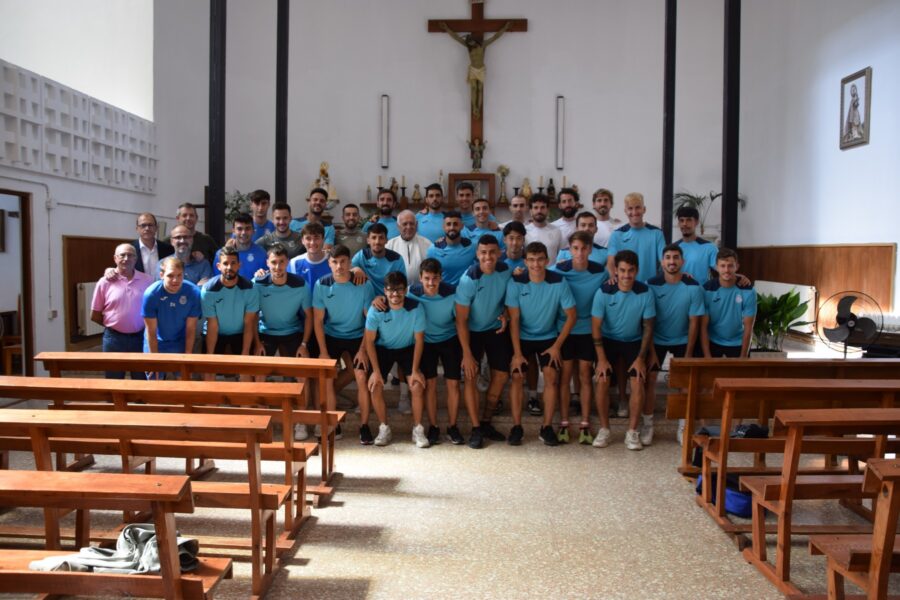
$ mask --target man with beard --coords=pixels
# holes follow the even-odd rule
[[[593,240],[597,232],[597,221],[593,212],[587,211],[583,211],[576,216],[576,231],[583,231],[588,232]],[[608,252],[606,248],[597,244],[596,242],[592,242],[589,259],[590,261],[600,263],[605,269],[607,262]],[[566,260],[570,260],[572,256],[569,249],[565,249],[560,251],[557,257],[557,264]]]
[[[475,261],[476,246],[474,242],[462,236],[462,215],[456,211],[449,211],[444,214],[444,237],[436,242],[433,246],[428,249],[427,258],[435,258],[442,264],[443,280],[452,285],[457,285],[462,275]]]
[[[387,239],[390,239],[400,234],[396,219],[392,214],[397,201],[394,191],[388,188],[383,188],[378,195],[376,201],[378,211],[376,215],[373,215],[363,228],[363,232],[368,233],[371,227],[376,223],[382,224],[387,229]]]
[[[192,254],[195,260],[205,260],[212,264],[218,245],[214,239],[206,233],[196,230],[196,226],[198,219],[197,211],[194,205],[188,202],[180,204],[177,210],[176,217],[178,224],[186,227],[193,236],[193,245],[191,249]]]
[[[254,243],[266,234],[274,231],[274,224],[268,220],[268,211],[270,203],[270,194],[261,188],[250,193],[251,214],[253,218],[254,232],[252,238]]]
[[[405,273],[406,268],[402,257],[397,253],[386,248],[387,236],[387,229],[383,223],[371,223],[367,235],[368,247],[361,250],[354,255],[351,263],[352,267],[351,271],[354,283],[360,285],[367,280],[371,282],[377,296],[384,294],[384,279],[389,272],[398,272]]]
[[[419,282],[419,266],[425,258],[428,250],[433,245],[428,239],[418,234],[418,221],[415,214],[409,210],[404,210],[397,217],[400,235],[387,241],[386,247],[401,255],[405,262],[407,279],[410,285]]]
[[[463,235],[475,243],[483,235],[492,235],[497,239],[502,252],[505,248],[502,230],[492,220],[494,217],[488,200],[484,198],[479,198],[473,202],[473,213],[475,217],[475,224],[464,228]]]
[[[200,289],[195,285],[183,279],[183,261],[171,255],[160,262],[161,279],[150,285],[144,294],[141,312],[144,321],[146,333],[143,351],[151,353],[192,353],[195,339],[198,320],[202,313]]]
[[[266,233],[255,242],[267,252],[277,243],[286,251],[289,260],[305,252],[300,233],[291,230],[291,209],[288,203],[278,202],[273,207],[274,231]]]
[[[236,248],[226,246],[219,251],[217,258],[218,275],[209,280],[200,291],[204,318],[206,318],[205,333],[205,346],[207,354],[249,355],[253,343],[257,337],[257,321],[260,304],[258,292],[250,280],[240,275],[240,262],[239,253]],[[242,380],[249,380],[249,376],[242,376]]]
[[[621,220],[617,219],[611,217],[611,210],[613,206],[613,193],[607,189],[601,188],[594,192],[593,199],[593,211],[597,218],[597,232],[594,238],[594,243],[607,248],[609,244],[609,239],[612,232],[622,224]]]
[[[208,279],[212,277],[212,269],[208,261],[201,259],[196,261],[191,253],[194,236],[185,226],[179,225],[172,229],[170,238],[174,247],[174,255],[184,263],[184,279],[201,287]]]
[[[569,238],[576,229],[576,216],[580,199],[578,192],[575,189],[566,187],[560,190],[558,194],[558,206],[562,216],[551,223],[560,230],[562,237],[561,249],[567,249],[569,246]]]
[[[699,220],[699,211],[694,207],[682,206],[676,212],[678,226],[682,234],[682,239],[675,242],[680,248],[683,256],[683,271],[691,276],[701,285],[710,279],[716,268],[716,257],[718,249],[715,244],[698,236],[696,230]]]
[[[511,216],[511,220],[506,222],[501,225],[502,229],[508,224],[514,222],[518,222],[526,226],[530,221],[528,214],[528,208],[527,201],[523,195],[516,195],[509,201],[509,209]]]
[[[326,224],[322,217],[327,205],[327,200],[328,192],[321,188],[314,188],[310,193],[308,200],[308,213],[302,218],[298,218],[293,220],[290,225],[291,231],[300,232],[306,223],[320,223],[325,229],[324,243],[326,250],[335,244],[335,230],[333,226]]]
[[[360,213],[359,208],[356,204],[350,203],[343,206],[342,215],[343,228],[336,232],[335,238],[337,243],[345,246],[350,250],[351,256],[366,246],[366,234],[362,232],[359,227],[360,223]]]
[[[418,233],[433,243],[444,235],[443,228],[443,193],[441,185],[437,183],[432,183],[425,188],[425,210],[417,214],[416,218],[418,222]]]
[[[559,229],[547,221],[548,216],[549,204],[547,196],[542,194],[534,194],[530,201],[530,211],[532,222],[526,226],[526,245],[535,242],[542,242],[547,250],[548,258],[551,265],[556,262],[558,252],[562,245],[562,236]]]
[[[242,213],[233,220],[234,244],[226,247],[233,247],[237,252],[239,256],[240,270],[239,274],[247,281],[252,281],[258,269],[264,268],[266,261],[266,252],[259,246],[251,242],[253,231],[253,221],[249,214]],[[215,274],[219,274],[220,255],[223,249],[221,249],[215,253],[215,262],[212,268]]]

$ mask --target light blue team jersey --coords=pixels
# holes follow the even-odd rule
[[[270,232],[274,232],[275,229],[274,225],[271,221],[267,220],[265,224],[261,225],[257,225],[254,220],[253,227],[254,225],[254,232],[252,236],[252,242],[256,243],[255,242],[266,234]]]
[[[442,266],[442,279],[452,285],[457,285],[465,272],[476,261],[476,246],[474,242],[461,236],[458,244],[450,244],[445,240],[436,242],[427,250],[426,257],[438,259]]]
[[[638,254],[638,270],[637,281],[645,282],[658,273],[658,263],[662,257],[663,249],[666,245],[664,236],[661,230],[654,226],[647,224],[640,228],[634,228],[627,224],[612,232],[608,246],[608,255],[615,256],[620,250],[630,250]]]
[[[565,323],[565,310],[576,306],[576,301],[567,282],[561,274],[553,271],[547,271],[544,281],[536,283],[531,281],[527,272],[512,277],[508,283],[505,301],[507,307],[520,309],[520,339],[530,341],[546,340],[556,338],[561,328],[560,322]]]
[[[305,323],[305,311],[311,308],[312,302],[310,287],[301,277],[288,273],[286,281],[283,285],[274,285],[270,273],[260,279],[256,279],[253,283],[259,297],[260,316],[259,327],[260,333],[278,336],[291,335],[303,331]]]
[[[333,246],[335,243],[335,229],[333,225],[329,225],[322,222],[325,231],[324,240],[324,244]],[[290,230],[299,233],[309,220],[306,218],[294,218],[290,224]]]
[[[654,343],[667,346],[683,345],[687,344],[691,317],[699,317],[706,313],[704,306],[702,286],[693,279],[684,276],[678,283],[668,284],[662,275],[649,279],[647,284],[653,295],[655,303],[656,318],[654,324]]]
[[[698,237],[695,241],[687,242],[680,240],[676,242],[682,250],[684,261],[682,271],[689,274],[701,285],[707,282],[710,278],[710,269],[715,270],[718,247],[713,243],[709,241]]]
[[[398,309],[390,309],[383,311],[373,309],[368,311],[365,323],[365,330],[376,332],[376,345],[391,349],[403,349],[415,344],[415,334],[424,333],[426,326],[425,312],[418,302],[407,297],[402,307]]]
[[[267,268],[266,260],[267,258],[266,251],[253,242],[247,249],[238,252],[240,264],[238,274],[248,281],[252,281],[257,270]],[[216,252],[213,263],[213,275],[219,275],[220,273],[218,266],[221,249]]]
[[[489,229],[482,229],[475,226],[470,226],[463,229],[462,235],[471,240],[477,247],[478,241],[482,235],[490,235],[496,238],[502,252],[505,251],[505,243],[502,231],[502,229],[493,230]]]
[[[476,220],[474,212],[468,212],[466,213],[461,213],[461,219],[464,229],[470,227],[476,227]],[[490,215],[489,220],[496,223],[496,219],[494,215]]]
[[[620,290],[617,284],[606,283],[596,292],[591,310],[592,317],[602,319],[601,333],[604,338],[626,342],[632,342],[641,340],[643,332],[643,320],[652,318],[656,316],[654,298],[647,285],[635,280],[632,288],[628,293]]]
[[[589,261],[597,263],[606,267],[608,254],[607,248],[594,243],[588,259]],[[557,255],[557,264],[571,259],[572,257],[569,248],[561,249]]]
[[[219,335],[231,335],[242,333],[244,329],[244,317],[246,313],[255,313],[259,311],[259,296],[251,281],[239,276],[235,285],[230,288],[225,286],[219,275],[211,279],[202,287],[201,294],[203,317],[207,319],[216,318],[218,322],[218,329]],[[206,334],[206,322],[203,329]]]
[[[509,258],[505,253],[500,256],[498,261],[498,265],[501,262],[505,264],[509,267],[512,272],[519,268],[525,269],[527,268],[525,264],[524,255],[522,257],[515,259]]]
[[[378,257],[373,254],[371,250],[367,247],[356,253],[351,262],[352,267],[359,267],[366,275],[371,283],[377,295],[383,295],[384,291],[384,279],[387,274],[391,272],[399,272],[406,275],[406,269],[405,262],[400,254],[389,249],[385,249],[385,255],[382,257]]]
[[[387,229],[387,240],[391,239],[400,235],[400,233],[396,217],[392,216],[379,216],[378,223],[384,224]],[[372,222],[366,222],[361,230],[365,233],[367,233],[373,224]]]
[[[314,290],[317,281],[327,275],[331,274],[331,270],[328,263],[328,258],[327,253],[320,262],[311,262],[308,258],[308,254],[303,254],[290,260],[287,271],[300,277],[310,286],[310,290]]]
[[[145,290],[142,303],[142,317],[156,319],[157,323],[157,338],[159,351],[163,353],[183,353],[185,349],[186,325],[187,319],[193,317],[198,318],[202,315],[201,294],[200,289],[193,283],[184,280],[178,292],[172,293],[167,291],[162,280],[157,280]],[[145,352],[150,351],[145,337],[144,348]]]
[[[418,282],[410,287],[408,297],[419,302],[424,309],[426,322],[425,331],[425,341],[432,344],[442,342],[457,336],[455,317],[456,287],[441,281],[436,294],[432,296],[427,295],[422,284]]]
[[[574,269],[571,260],[557,262],[552,270],[562,275],[568,284],[575,301],[577,320],[571,334],[578,335],[591,334],[591,312],[595,294],[602,284],[608,280],[608,274],[603,264],[589,260],[587,269],[579,271]],[[560,332],[565,321],[564,317],[558,324]]]
[[[320,279],[313,292],[313,308],[325,311],[324,326],[325,333],[331,337],[342,339],[357,339],[363,336],[366,316],[365,312],[369,307],[375,296],[375,290],[370,280],[359,286],[354,285],[351,281],[343,283],[336,283],[332,275],[328,275]]]
[[[456,301],[459,305],[469,307],[468,327],[470,331],[475,332],[494,330],[500,327],[499,317],[504,310],[507,285],[511,278],[512,270],[505,264],[498,261],[494,272],[490,274],[483,273],[478,264],[473,265],[461,278],[456,293]]]
[[[742,288],[735,285],[728,287],[721,286],[719,280],[715,279],[707,282],[703,285],[705,308],[709,317],[708,332],[709,338],[713,343],[724,346],[741,346],[744,329],[743,318],[757,315],[757,294],[753,287]]]
[[[443,224],[444,216],[443,211],[433,215],[431,212],[423,214],[420,213],[416,214],[417,224],[417,233],[426,238],[433,243],[438,239],[444,236]]]

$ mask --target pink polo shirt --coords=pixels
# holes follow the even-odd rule
[[[95,288],[91,308],[102,313],[104,326],[125,334],[136,333],[145,329],[141,311],[144,291],[154,282],[149,276],[136,270],[131,280],[117,273],[112,280],[101,278]]]

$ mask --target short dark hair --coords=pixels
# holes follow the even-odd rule
[[[568,239],[570,246],[574,241],[578,241],[586,245],[591,248],[593,247],[593,238],[589,232],[581,230],[573,232]]]
[[[549,199],[547,195],[541,193],[533,194],[529,200],[529,207],[534,205],[536,203],[542,203],[549,206]]]
[[[425,192],[427,193],[429,191],[436,190],[440,192],[443,197],[443,190],[442,186],[438,183],[432,183],[425,187]]]
[[[638,256],[635,252],[628,250],[622,250],[617,253],[614,258],[614,263],[617,267],[618,264],[623,262],[633,266],[637,269],[639,266]]]
[[[407,278],[404,272],[396,271],[392,271],[386,275],[384,279],[384,283],[385,287],[390,286],[402,286],[405,288],[407,285]]]
[[[463,190],[468,190],[474,193],[475,189],[473,184],[467,181],[463,181],[458,183],[456,187],[456,192]]]
[[[461,220],[462,216],[460,212],[455,210],[451,210],[449,211],[445,211],[443,214],[443,219],[445,220],[449,218],[456,218]]]
[[[573,195],[576,204],[580,202],[580,197],[579,192],[575,189],[571,187],[563,187],[557,194],[557,199],[560,199],[563,194]]]
[[[276,202],[272,207],[273,213],[278,210],[287,210],[291,214],[291,208],[289,204],[285,202]]]
[[[387,238],[388,232],[387,228],[383,223],[377,222],[370,226],[367,233],[367,237],[373,234],[384,234]]]
[[[732,249],[728,248],[721,248],[718,252],[716,257],[716,261],[724,260],[732,258],[738,263],[738,255],[736,251]]]
[[[317,193],[323,195],[327,200],[328,196],[328,191],[323,188],[319,187],[315,187],[309,192],[308,197],[307,199],[311,198],[312,195]]]
[[[662,253],[664,255],[668,252],[678,252],[683,258],[683,250],[679,244],[675,243],[672,243],[665,246]]]
[[[420,274],[428,272],[434,274],[442,274],[442,266],[439,260],[432,258],[425,258],[421,263],[419,269]]]
[[[270,202],[270,194],[266,191],[261,189],[257,189],[249,194],[249,198],[251,203],[259,203],[263,201]]]
[[[233,246],[226,245],[222,247],[219,251],[219,261],[224,256],[235,256],[240,261],[239,253],[237,249]]]
[[[283,245],[279,243],[275,243],[268,248],[267,253],[267,258],[271,256],[283,256],[287,257],[288,254],[286,249]]]
[[[177,207],[176,213],[180,212],[183,209],[188,209],[193,210],[196,215],[197,212],[196,207],[193,203],[189,202],[184,202]]]
[[[478,246],[487,245],[494,245],[499,247],[499,243],[495,236],[488,234],[484,234],[479,237],[477,244]]]
[[[398,201],[395,192],[391,188],[387,187],[385,188],[381,188],[378,192],[376,199],[382,195],[386,194],[390,195],[394,204]]]
[[[320,223],[316,222],[306,222],[300,231],[301,237],[306,236],[320,236],[324,238],[325,234],[325,230],[324,226]]]
[[[508,235],[513,232],[518,233],[523,236],[527,236],[527,231],[524,224],[518,221],[511,221],[505,225],[502,231],[504,238]]]
[[[596,223],[597,217],[593,212],[589,211],[582,211],[576,215],[576,221],[576,227],[578,223],[582,218],[592,218]]]
[[[682,206],[677,209],[676,214],[676,218],[693,218],[699,220],[699,211],[697,208],[690,206]]]
[[[342,209],[342,213],[348,209],[348,208],[352,208],[357,210],[358,213],[360,211],[359,206],[353,203],[349,203],[345,205],[344,205]]]
[[[329,258],[335,258],[344,257],[351,258],[350,249],[346,246],[342,244],[336,244],[330,249],[329,254]]]
[[[605,188],[599,188],[592,194],[592,201],[594,201],[600,196],[606,196],[610,198],[611,203],[614,203],[614,197],[613,193],[609,190]]]
[[[479,198],[478,198],[473,201],[473,205],[480,202],[484,202],[488,204],[490,207],[490,203],[488,199],[486,198],[481,197]]]
[[[548,251],[546,246],[542,242],[534,241],[536,242],[531,242],[526,245],[524,253],[527,257],[528,254],[542,254],[546,257],[549,257]]]
[[[245,213],[241,213],[234,217],[233,224],[239,223],[247,225],[252,225],[253,223],[252,217],[247,213],[243,212]]]

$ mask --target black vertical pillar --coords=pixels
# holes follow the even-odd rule
[[[725,15],[724,32],[723,118],[722,177],[722,246],[734,249],[737,247],[739,164],[739,118],[740,100],[741,0],[724,0]]]
[[[208,195],[206,201],[206,231],[221,245],[224,240],[225,155],[225,94],[226,38],[226,0],[210,0],[210,66],[209,89],[209,172]]]
[[[663,139],[662,183],[661,195],[662,209],[662,220],[661,225],[667,243],[672,241],[673,212],[675,107],[676,61],[676,42],[677,0],[666,0],[665,23],[664,70]]]
[[[287,167],[288,133],[287,129],[288,119],[288,96],[289,34],[290,26],[289,12],[290,0],[278,0],[277,9],[276,83],[275,146],[275,192],[274,196],[276,202],[287,202]]]

